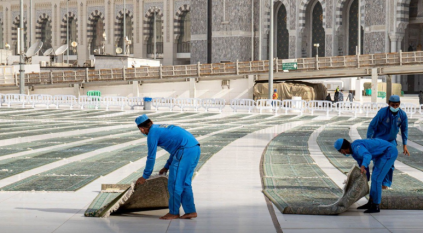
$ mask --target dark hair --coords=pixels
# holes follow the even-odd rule
[[[341,149],[350,149],[351,147],[351,146],[350,142],[346,139],[345,138],[341,147]]]
[[[139,128],[150,128],[152,124],[152,121],[149,119],[146,120],[146,121],[138,125]]]

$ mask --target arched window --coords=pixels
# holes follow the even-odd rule
[[[93,38],[91,42],[90,51],[91,55],[92,53],[93,55],[95,50],[98,54],[102,48],[104,41],[103,35],[104,31],[104,24],[102,19],[100,16],[96,16],[93,21]]]
[[[41,32],[40,41],[43,42],[43,46],[44,50],[51,48],[52,48],[52,30],[51,23],[48,19],[44,19],[41,23]]]
[[[414,18],[418,16],[418,0],[411,0],[409,7],[409,18]]]
[[[277,17],[277,39],[276,37],[277,45],[277,57],[281,59],[287,59],[289,56],[289,32],[287,28],[287,12],[285,7],[284,4],[281,4],[278,10]]]
[[[147,53],[150,54],[154,54],[154,41],[155,43],[154,36],[154,32],[156,35],[156,53],[159,54],[163,54],[163,35],[162,26],[163,22],[162,17],[158,14],[156,13],[154,17],[154,12],[149,18],[149,23],[148,25],[150,30],[149,31],[149,35],[147,43]],[[154,27],[154,18],[156,22],[156,27]]]
[[[358,0],[354,0],[351,5],[349,10],[348,31],[348,43],[349,41],[348,50],[348,55],[356,55],[357,53],[356,48],[358,45],[358,15],[359,8],[358,4]],[[360,54],[363,54],[363,43],[364,31],[362,27],[361,28],[361,41]]]
[[[316,52],[318,49],[318,53],[319,57],[324,57],[325,55],[325,31],[323,27],[323,10],[322,5],[318,1],[314,7],[312,15],[312,56],[314,57],[316,56]],[[313,45],[315,44],[319,44],[319,46],[317,50]]]
[[[191,15],[190,11],[186,11],[181,17],[181,21],[180,36],[178,40],[177,51],[179,53],[190,53],[191,27]]]
[[[123,16],[120,18],[119,23],[119,38],[117,47],[121,47],[124,51],[126,49],[126,45],[125,47],[123,43],[125,38],[126,35],[127,36],[131,43],[129,47],[129,54],[133,54],[133,36],[132,19],[129,15],[128,12],[125,16],[126,30],[126,34],[125,36],[124,34],[124,23]]]
[[[69,17],[69,25],[68,23],[69,31],[69,42],[67,42],[67,37],[65,40],[65,44],[68,44],[69,52],[70,55],[75,55],[77,54],[77,50],[76,48],[74,49],[71,45],[72,42],[78,42],[77,39],[77,28],[76,19],[73,17]]]

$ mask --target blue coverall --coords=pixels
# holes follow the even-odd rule
[[[198,163],[201,151],[199,143],[191,133],[180,127],[172,125],[159,125],[153,124],[149,131],[147,139],[148,149],[148,153],[146,165],[143,175],[145,179],[149,178],[153,171],[156,157],[157,147],[158,146],[169,152],[170,156],[165,166],[169,171],[168,189],[170,197],[169,200],[169,214],[179,215],[179,211],[181,203],[185,213],[192,213],[196,212],[191,184],[194,170]]]
[[[388,173],[391,169],[398,155],[398,150],[393,144],[381,139],[366,139],[362,140],[357,140],[351,143],[352,152],[352,156],[357,162],[359,166],[364,166],[368,172],[369,165],[371,160],[373,160],[374,166],[373,172],[371,176],[371,183],[370,196],[372,199],[374,204],[380,204],[381,200],[382,190],[382,184],[384,179]]]
[[[384,108],[380,109],[369,125],[367,133],[367,139],[376,138],[385,140],[392,143],[393,145],[397,146],[396,136],[401,128],[401,134],[403,142],[403,145],[407,145],[408,133],[408,119],[406,114],[401,108],[395,116],[390,110],[388,106]],[[388,173],[383,182],[384,186],[390,187],[392,183],[393,177],[394,165]]]

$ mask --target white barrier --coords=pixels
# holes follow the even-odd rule
[[[7,94],[5,95],[4,96],[4,100],[7,106],[10,108],[12,104],[17,104],[22,105],[23,108],[26,106],[24,105],[28,103],[28,95],[22,94]]]
[[[326,115],[329,116],[329,112],[333,111],[332,110],[332,102],[330,101],[325,101],[313,100],[307,102],[307,107],[313,116],[314,112],[319,111],[326,112]]]
[[[55,95],[53,98],[53,103],[56,107],[57,109],[61,106],[70,106],[70,109],[73,109],[73,106],[77,104],[77,99],[75,96],[71,95]]]
[[[226,103],[225,99],[221,99],[217,98],[218,99],[203,99],[201,104],[203,108],[204,108],[207,113],[209,109],[218,109],[220,113],[226,105]]]
[[[285,114],[287,114],[287,112],[291,110],[292,111],[299,111],[303,116],[304,111],[307,107],[307,102],[303,100],[284,100],[282,101],[281,110],[285,110]]]
[[[282,102],[281,100],[265,99],[260,99],[256,101],[256,107],[259,111],[261,114],[263,110],[271,110],[275,112],[276,113],[280,108],[282,104]]]
[[[81,110],[82,110],[87,106],[91,108],[93,108],[97,110],[99,107],[101,99],[101,97],[97,96],[87,96],[83,95],[85,96],[80,96],[78,99],[78,104]]]
[[[247,112],[250,113],[254,110],[255,106],[255,101],[251,99],[233,99],[231,102],[231,107],[235,113],[236,112],[239,110],[245,109],[249,111]]]
[[[175,107],[175,102],[176,102],[175,98],[153,98],[152,102],[152,106],[158,111],[159,108],[167,108],[171,110],[169,111],[173,111],[174,105]]]
[[[131,108],[131,110],[134,110],[135,107],[143,107],[144,105],[144,101],[143,97],[130,97],[126,100],[128,100],[128,104]]]
[[[3,102],[4,104],[4,95],[2,94],[0,94],[0,107],[1,109]]]
[[[176,105],[174,106],[178,106],[181,110],[181,112],[185,110],[186,109],[193,109],[197,112],[200,107],[201,109],[201,106],[202,100],[197,98],[185,98],[181,99],[176,99]]]
[[[410,118],[412,118],[415,113],[416,115],[417,111],[418,105],[406,103],[401,103],[400,107],[404,112],[405,110],[406,114],[410,115]]]
[[[352,102],[336,102],[334,108],[336,112],[337,110],[339,116],[343,113],[354,113],[354,117],[357,117],[357,113],[361,112],[360,111],[360,107],[361,107],[360,103]]]
[[[32,104],[32,108],[35,108],[35,105],[45,105],[48,110],[51,103],[52,105],[53,103],[53,96],[49,95],[39,94],[36,94],[28,96],[28,100],[29,104]]]
[[[127,97],[117,96],[106,96],[101,98],[101,103],[105,105],[106,105],[106,111],[108,111],[110,107],[114,106],[116,107],[120,107],[121,111],[123,111],[125,106],[126,106],[128,102]]]
[[[368,103],[363,103],[361,107],[364,113],[366,113],[366,117],[370,116],[369,115],[369,113],[377,113],[380,109],[388,106],[388,104],[384,103],[374,103],[366,102]]]
[[[420,104],[420,109],[419,110],[420,114],[423,114],[423,103],[421,106]]]

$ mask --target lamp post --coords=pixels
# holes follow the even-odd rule
[[[20,30],[20,33],[18,33],[19,37],[20,37],[19,42],[20,40],[20,45],[18,43],[17,46],[20,46],[20,71],[19,69],[20,79],[20,94],[24,94],[25,90],[24,91],[25,84],[25,80],[24,55],[24,10],[24,5],[23,0],[21,0],[20,3],[20,28],[17,30]]]
[[[268,85],[269,91],[269,99],[273,99],[273,56],[273,52],[274,46],[273,48],[274,40],[274,0],[270,0],[270,20],[269,47],[269,81]]]
[[[126,55],[126,48],[125,50],[126,46],[125,47],[126,43],[126,0],[124,0],[123,3],[123,13],[124,11],[123,20],[123,28],[122,47],[124,51],[124,55]]]
[[[316,49],[316,57],[318,57],[318,51],[320,44],[319,43],[315,43],[314,46]]]
[[[69,11],[68,7],[69,9],[68,3],[69,5],[69,0],[67,0],[67,13],[66,11],[67,19],[66,29],[67,37],[66,42],[69,46]],[[69,49],[67,49],[67,65],[69,65]]]

